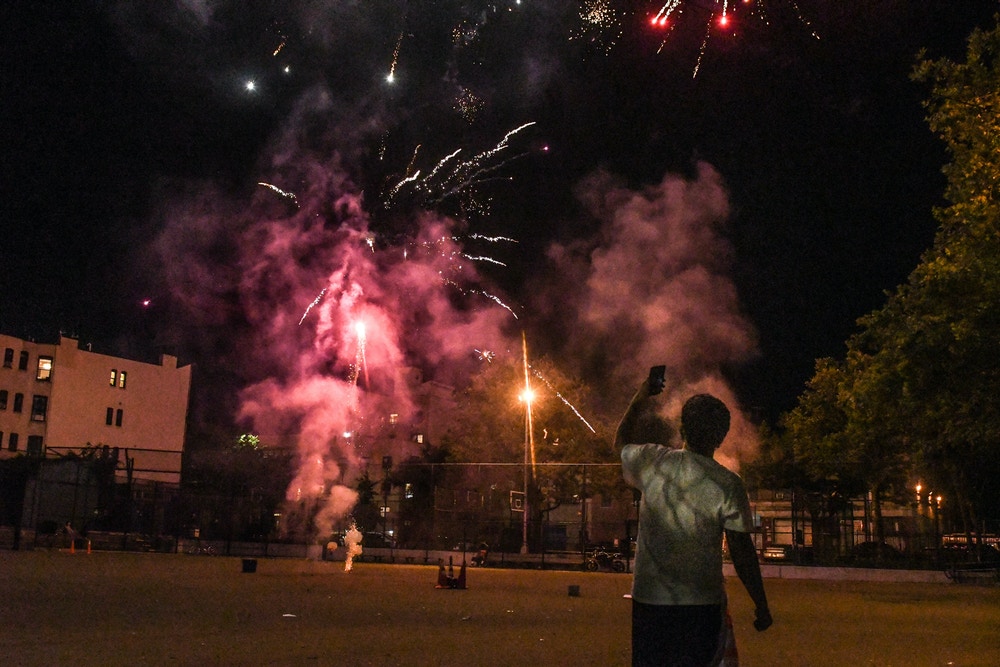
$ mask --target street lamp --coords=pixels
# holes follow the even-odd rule
[[[534,392],[527,386],[519,395],[519,399],[525,404],[525,426],[523,472],[523,516],[521,553],[526,555],[529,551],[528,543],[529,521],[528,501],[529,483],[529,468],[530,454],[533,450],[532,423],[532,403],[535,397]]]
[[[529,503],[528,499],[529,487],[529,475],[528,468],[530,451],[530,462],[534,465],[534,450],[531,406],[535,396],[530,383],[529,368],[527,352],[526,335],[522,330],[523,367],[524,373],[524,387],[518,398],[525,403],[525,426],[523,472],[523,493],[522,541],[521,554],[529,553],[528,535],[529,529]]]

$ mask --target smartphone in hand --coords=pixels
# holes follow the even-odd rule
[[[650,395],[658,394],[662,392],[665,386],[665,365],[658,365],[650,368],[648,383]]]

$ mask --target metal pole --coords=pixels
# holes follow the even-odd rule
[[[529,447],[528,433],[528,412],[530,408],[526,408],[525,427],[524,463],[523,468],[523,489],[522,526],[522,540],[521,553],[525,554],[529,553],[528,540],[529,525],[528,502],[528,459],[529,455],[528,451]]]
[[[532,398],[529,378],[527,352],[526,335],[522,330],[523,367],[525,380],[523,399],[525,403],[525,429],[523,489],[524,493],[523,504],[523,517],[521,554],[529,553],[528,537],[529,525],[529,502],[528,491],[529,481],[528,474],[529,450],[532,444],[531,439],[532,424],[531,419],[531,404]]]

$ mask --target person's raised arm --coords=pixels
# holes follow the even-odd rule
[[[725,530],[726,539],[737,575],[746,589],[755,605],[755,614],[754,627],[759,631],[766,630],[773,622],[768,606],[767,600],[755,547],[751,535],[744,532]]]
[[[635,441],[635,433],[642,410],[642,405],[651,395],[649,389],[649,380],[645,378],[625,411],[616,431],[613,446],[616,451],[620,451],[623,446]]]

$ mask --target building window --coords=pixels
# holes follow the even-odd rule
[[[126,371],[121,371],[119,374],[118,385],[120,389],[125,389],[126,385],[126,379],[127,375]]]
[[[110,373],[110,385],[111,387],[115,387],[117,383],[117,371],[116,369],[112,369]]]
[[[414,441],[418,444],[423,444],[424,442],[424,436],[422,433],[418,433],[414,435]]]
[[[389,424],[392,425],[396,425],[398,422],[398,417],[399,417],[398,413],[391,413],[389,416]]]
[[[7,390],[0,390],[0,410],[7,410],[8,398],[9,395]]]
[[[39,435],[29,435],[27,439],[27,444],[26,451],[29,456],[39,457],[43,455],[44,448],[43,447],[43,437]]]
[[[23,371],[28,369],[29,353],[26,351],[21,351],[19,358],[19,363],[18,368]]]
[[[106,425],[112,425],[114,416],[114,412],[113,408],[109,407],[106,410]]]
[[[14,351],[12,348],[6,348],[4,354],[4,360],[3,364],[5,368],[12,368],[13,365]]]
[[[413,483],[405,483],[404,488],[404,499],[413,499],[414,495]]]
[[[8,451],[17,451],[19,442],[19,434],[15,433],[10,433],[8,441]]]
[[[123,409],[117,409],[115,417],[115,427],[122,427],[123,415]]]
[[[50,380],[52,371],[53,358],[48,356],[40,356],[38,360],[36,380],[41,381],[46,381]]]
[[[23,405],[24,397],[23,393],[15,393],[14,397],[13,406],[13,412],[17,413],[21,413],[23,409]]]
[[[0,446],[2,446],[3,437],[3,433],[1,430],[0,432]]]
[[[34,395],[32,401],[31,416],[31,420],[34,421],[44,422],[46,418],[48,397],[43,395]]]

